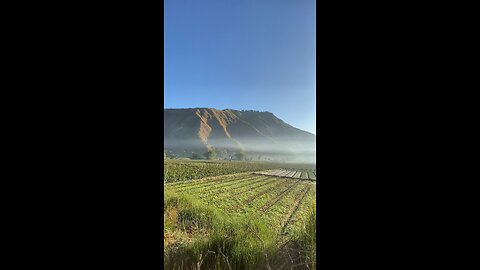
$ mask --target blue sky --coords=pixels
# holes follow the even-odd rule
[[[164,43],[164,99],[164,108],[177,108],[210,107],[220,109],[238,109],[268,111],[295,127],[315,133],[316,91],[316,35],[315,0],[309,0],[170,0],[165,0]]]

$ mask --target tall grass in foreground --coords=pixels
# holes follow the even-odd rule
[[[174,231],[183,233],[184,239],[164,249],[165,269],[285,269],[289,269],[285,252],[277,241],[276,232],[268,227],[258,218],[232,218],[194,198],[185,194],[178,194],[172,191],[165,191],[164,208],[164,218],[166,213],[176,213],[165,218],[165,233]],[[315,269],[315,234],[316,230],[315,215],[315,208],[313,207],[309,219],[291,242],[295,249],[302,249],[300,261],[306,268]]]
[[[304,226],[297,237],[297,242],[299,245],[301,250],[305,251],[305,263],[309,265],[315,270],[316,264],[316,206],[317,205],[313,204],[310,209],[309,214]]]

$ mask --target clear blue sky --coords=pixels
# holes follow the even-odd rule
[[[164,67],[164,108],[177,108],[210,107],[220,109],[229,109],[269,111],[293,126],[316,134],[315,118],[316,106],[316,27],[315,0],[165,0],[164,53],[165,58]]]

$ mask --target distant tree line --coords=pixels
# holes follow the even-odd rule
[[[211,146],[208,150],[201,155],[199,153],[193,152],[192,153],[190,157],[190,159],[195,160],[199,160],[203,159],[210,160],[245,160],[246,156],[245,151],[241,150],[237,152],[231,152],[226,149],[216,149],[212,147]]]
[[[251,110],[241,110],[241,112],[252,112],[261,113],[259,112],[263,113],[267,113],[269,111],[265,111]]]
[[[192,160],[222,160],[229,161],[233,160],[260,161],[287,161],[292,159],[293,157],[286,155],[281,155],[270,153],[248,152],[248,153],[243,150],[235,150],[223,148],[215,148],[211,147],[204,152],[193,152],[189,155],[184,151],[178,151],[174,152],[174,151],[168,149],[164,149],[164,159],[175,159],[188,158]]]

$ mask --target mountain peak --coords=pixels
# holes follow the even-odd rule
[[[230,151],[244,151],[252,153],[295,153],[308,151],[315,152],[315,135],[293,127],[276,117],[273,113],[266,111],[244,110],[205,108],[187,108],[183,109],[164,109],[164,149],[178,149],[185,152],[188,157],[192,152],[201,152],[212,148]]]
[[[257,113],[268,114],[272,115],[274,114],[268,111],[249,110],[242,109],[244,110],[232,109],[228,108],[222,109],[213,108],[203,107],[196,107],[194,108],[167,108],[163,109],[166,111],[169,110],[167,111],[179,110],[177,111],[184,110],[182,111],[189,110],[203,110],[218,111],[222,111],[241,112],[250,112]]]

